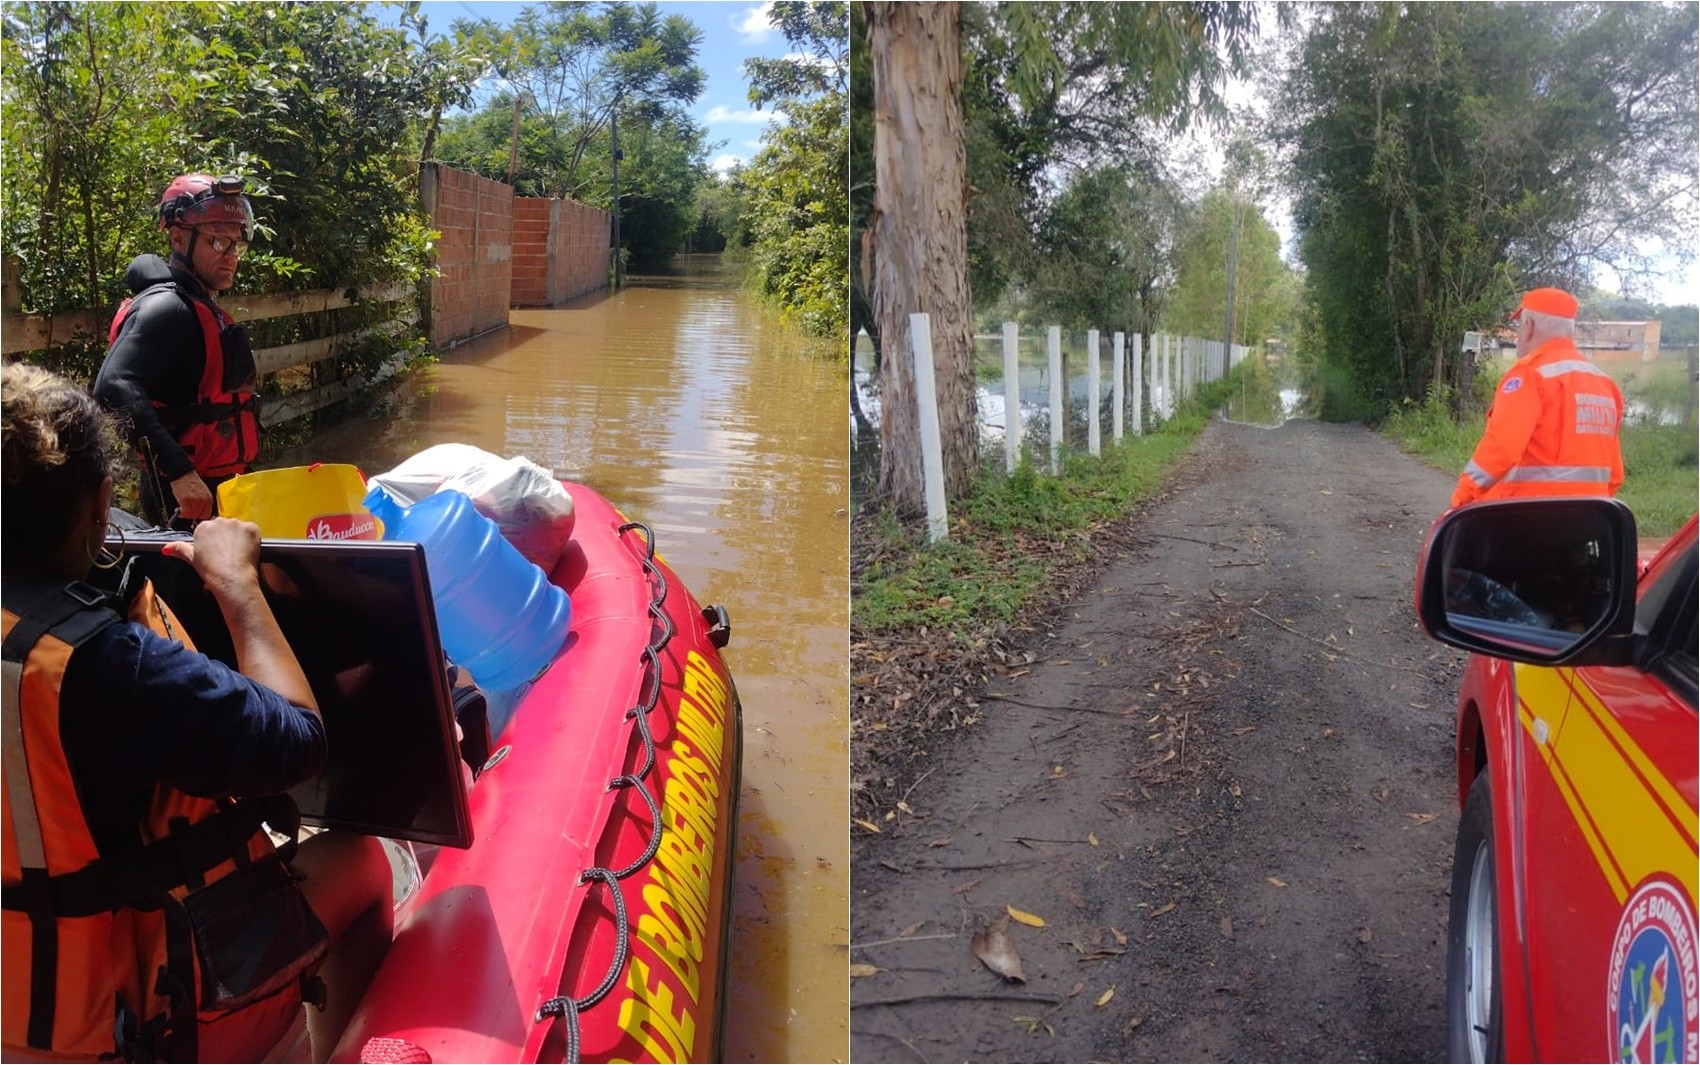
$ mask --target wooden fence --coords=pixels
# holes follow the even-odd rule
[[[360,293],[365,302],[395,304],[385,322],[324,337],[255,350],[254,354],[259,378],[311,367],[382,331],[395,335],[415,328],[419,320],[417,288],[406,285],[366,288]],[[49,316],[20,314],[16,279],[8,256],[0,294],[0,353],[7,357],[46,350],[78,340],[99,339],[102,343],[116,309],[71,311]],[[323,313],[355,305],[342,290],[326,289],[302,292],[231,296],[218,302],[238,322],[250,322]],[[292,390],[263,401],[261,420],[266,424],[280,424],[308,414],[345,399],[394,373],[399,364],[392,363],[368,377],[345,377]]]

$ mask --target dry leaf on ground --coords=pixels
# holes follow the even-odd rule
[[[1128,936],[1124,933],[1112,926],[1111,925],[1110,930],[1118,945],[1124,947],[1128,944]]]
[[[1284,888],[1288,885],[1286,882],[1274,876],[1271,876],[1266,879],[1272,886],[1279,888]]]
[[[1176,909],[1176,903],[1171,901],[1152,911],[1148,916],[1150,918],[1155,918],[1170,912]]]
[[[1007,935],[1009,917],[1000,916],[993,919],[985,930],[975,933],[970,945],[975,956],[993,972],[1007,980],[1025,983],[1026,977],[1022,971],[1020,958]]]
[[[907,926],[899,932],[898,938],[908,938],[914,935],[925,925],[926,921],[920,921]]]
[[[1101,1008],[1107,1005],[1112,999],[1114,995],[1115,987],[1113,984],[1103,992],[1094,1003],[1096,1007]]]
[[[1038,916],[1016,908],[1011,905],[1005,904],[1008,917],[1022,924],[1037,928],[1042,928],[1046,926],[1044,919]]]
[[[1220,931],[1222,936],[1228,939],[1232,939],[1234,935],[1234,926],[1231,918],[1227,917],[1222,917],[1220,923]]]
[[[849,967],[849,975],[854,978],[868,977],[888,970],[866,963],[851,963]]]
[[[858,818],[854,819],[854,823],[865,830],[875,834],[881,834],[882,831],[878,825],[872,822]]]

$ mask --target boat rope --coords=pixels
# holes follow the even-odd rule
[[[644,868],[658,853],[662,828],[661,808],[647,781],[656,759],[655,743],[647,717],[658,704],[664,687],[661,654],[675,633],[675,626],[665,609],[668,587],[666,577],[656,564],[653,532],[645,523],[627,522],[618,527],[620,537],[633,530],[643,531],[643,551],[640,561],[654,591],[647,608],[652,621],[652,638],[642,652],[646,689],[637,705],[625,711],[625,719],[635,722],[635,731],[642,743],[643,759],[639,770],[612,778],[606,790],[635,789],[650,811],[650,837],[643,854],[620,871],[593,866],[578,877],[581,884],[601,883],[613,900],[616,934],[615,953],[607,973],[597,987],[584,997],[554,996],[541,1004],[534,1019],[537,1023],[551,1017],[563,1017],[566,1025],[566,1062],[576,1065],[580,1058],[579,1014],[605,999],[619,983],[630,957],[630,927],[620,882]]]

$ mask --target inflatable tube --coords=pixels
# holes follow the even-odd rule
[[[441,849],[416,892],[398,909],[395,941],[332,1056],[335,1061],[529,1062],[561,1060],[659,1062],[719,1060],[741,752],[741,709],[718,648],[725,638],[724,612],[704,612],[637,527],[594,491],[569,482],[577,524],[550,579],[572,596],[572,630],[552,665],[524,691],[469,799],[475,839],[469,850]]]

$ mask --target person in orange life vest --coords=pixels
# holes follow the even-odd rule
[[[292,811],[271,798],[320,770],[327,740],[311,688],[260,590],[257,525],[223,518],[202,522],[192,538],[167,549],[193,566],[220,607],[236,649],[236,670],[186,647],[168,609],[145,584],[130,605],[114,604],[82,581],[103,554],[119,443],[110,418],[86,391],[28,362],[0,367],[0,652],[7,663],[0,707],[4,724],[3,915],[0,1046],[6,1060],[254,1060],[301,1025],[303,976],[317,963],[330,1008],[307,1019],[323,1061],[388,945],[393,915],[389,864],[374,839],[329,831],[303,843],[287,870],[260,822]],[[266,872],[279,903],[238,912],[295,918],[304,935],[274,935],[261,919],[237,923],[223,955],[207,953],[205,886],[225,889],[224,907]],[[209,978],[208,957],[249,970],[248,1000]],[[270,948],[270,969],[248,952],[255,942]]]
[[[159,226],[169,232],[170,261],[148,254],[136,257],[126,271],[125,282],[133,294],[120,308],[109,334],[109,350],[94,383],[94,394],[107,408],[127,417],[130,439],[143,461],[141,504],[144,518],[161,527],[174,515],[185,520],[211,518],[216,511],[216,486],[246,469],[258,454],[259,434],[256,370],[246,331],[219,308],[215,298],[233,284],[239,262],[253,236],[254,215],[239,178],[187,173],[174,179],[161,195]]]
[[[1499,381],[1483,435],[1459,479],[1450,503],[1454,507],[1480,500],[1537,496],[1615,495],[1624,477],[1618,434],[1624,409],[1618,384],[1578,351],[1573,339],[1578,302],[1571,294],[1551,287],[1528,291],[1514,316],[1518,359]]]

